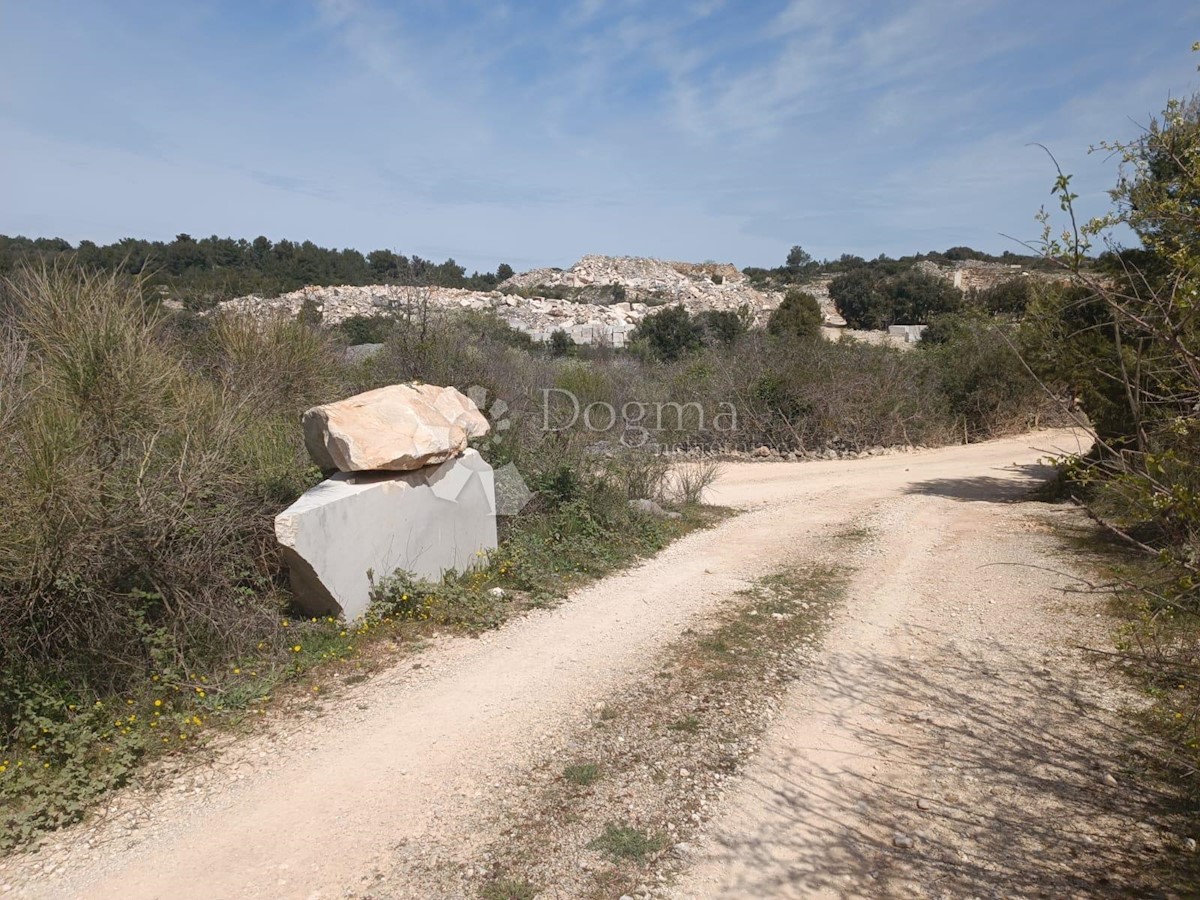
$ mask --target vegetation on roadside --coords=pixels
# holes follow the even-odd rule
[[[1060,172],[1054,187],[1065,221],[1059,234],[1044,211],[1042,247],[1070,279],[1062,291],[1033,296],[1026,305],[1024,355],[1033,372],[1049,385],[1065,385],[1096,441],[1090,453],[1065,461],[1056,491],[1082,505],[1094,519],[1105,550],[1098,562],[1123,622],[1116,659],[1141,682],[1154,702],[1148,716],[1163,744],[1162,772],[1173,785],[1184,785],[1200,810],[1200,467],[1200,226],[1200,95],[1173,101],[1134,141],[1100,146],[1122,161],[1122,174],[1111,194],[1114,206],[1108,214],[1084,223],[1076,220],[1069,176]],[[1125,228],[1136,236],[1139,246],[1123,247],[1117,238]],[[1101,244],[1105,249],[1094,266],[1084,265],[1088,253]]]
[[[276,690],[321,666],[358,666],[374,640],[414,640],[430,628],[472,630],[493,627],[518,610],[553,602],[572,586],[659,549],[674,537],[711,519],[692,508],[712,473],[699,463],[672,474],[656,456],[589,453],[587,434],[543,431],[528,422],[500,430],[487,455],[495,462],[518,461],[535,495],[521,516],[504,522],[500,549],[480,568],[434,585],[409,584],[421,607],[404,605],[382,580],[376,609],[361,623],[306,619],[293,609],[273,535],[273,516],[321,477],[305,456],[297,422],[303,408],[360,390],[413,377],[413,366],[459,365],[436,373],[446,384],[504,386],[508,352],[520,353],[503,328],[468,317],[418,333],[410,322],[390,337],[386,351],[367,363],[344,362],[337,337],[302,321],[160,315],[139,282],[65,267],[25,271],[7,283],[0,305],[0,469],[7,513],[0,525],[0,848],[24,842],[41,830],[77,820],[98,795],[129,778],[141,758],[197,744],[214,724],[258,714]],[[627,503],[642,496],[681,504],[680,520],[646,515]],[[479,368],[470,364],[481,343],[490,351]]]

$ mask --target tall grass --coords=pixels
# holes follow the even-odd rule
[[[0,487],[7,501],[0,525],[0,719],[10,716],[24,684],[51,682],[80,698],[119,691],[148,672],[208,666],[266,635],[281,606],[271,528],[273,514],[312,481],[296,433],[296,417],[306,403],[334,397],[337,386],[319,373],[337,371],[335,349],[317,333],[284,321],[254,325],[218,319],[196,353],[180,347],[133,283],[116,276],[53,268],[24,271],[11,282],[0,369]]]

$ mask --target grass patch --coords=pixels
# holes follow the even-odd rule
[[[633,827],[609,823],[605,828],[603,833],[589,844],[589,848],[605,854],[615,861],[628,860],[643,862],[649,856],[660,852],[665,849],[669,841],[668,836],[660,832],[647,832]]]
[[[832,536],[834,541],[849,545],[856,545],[872,540],[876,535],[876,530],[869,526],[858,525],[849,527],[837,532]]]
[[[563,772],[563,777],[568,781],[579,786],[588,786],[599,780],[602,776],[602,771],[599,765],[592,763],[568,765]]]
[[[525,879],[518,879],[506,878],[486,884],[480,891],[481,900],[533,900],[539,892],[538,888]]]

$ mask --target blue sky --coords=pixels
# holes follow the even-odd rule
[[[1200,90],[1192,42],[1200,39],[1200,3],[1189,0],[1027,2],[1023,0],[824,0],[567,0],[563,2],[318,0],[165,3],[41,1],[0,5],[0,233],[111,241],[126,236],[168,239],[178,232],[312,240],[325,246],[384,247],[484,269],[568,264],[586,252],[777,265],[796,242],[818,257],[907,253],[964,244],[993,251],[1019,248],[1001,235],[1036,238],[1034,216],[1054,177],[1048,158],[1028,143],[1045,142],[1074,176],[1085,212],[1103,210],[1115,163],[1086,149],[1102,139],[1130,137],[1167,98]]]

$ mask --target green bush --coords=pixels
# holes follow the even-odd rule
[[[891,321],[891,306],[888,299],[881,289],[878,277],[868,268],[857,268],[834,278],[829,285],[829,293],[839,313],[851,328],[869,330],[885,328]]]
[[[729,310],[708,310],[700,312],[695,318],[703,333],[703,342],[707,344],[719,343],[728,346],[733,344],[748,331],[750,315],[748,310],[743,309],[741,312]]]
[[[670,363],[699,348],[703,342],[703,329],[694,321],[686,308],[681,305],[672,305],[648,315],[638,324],[631,337],[632,343],[645,345],[656,359]]]
[[[551,335],[547,345],[551,356],[560,357],[574,355],[576,348],[575,341],[564,331],[560,329],[556,329]]]
[[[972,304],[994,315],[1019,318],[1024,315],[1034,296],[1034,284],[1030,278],[1014,278],[985,289],[972,292],[970,298]]]
[[[789,289],[779,307],[772,312],[767,325],[768,332],[775,336],[796,339],[810,339],[819,336],[824,319],[819,303],[812,294],[795,289]]]
[[[890,277],[884,284],[883,291],[890,301],[891,307],[887,324],[927,324],[934,317],[958,311],[963,305],[963,293],[942,277],[913,268]]]
[[[1058,421],[1052,402],[1026,368],[1015,344],[1021,338],[1012,326],[997,322],[977,312],[947,315],[934,319],[923,335],[920,346],[934,363],[941,392],[965,440],[977,440],[1032,428],[1044,420]]]
[[[385,342],[390,336],[396,325],[395,319],[389,316],[377,315],[371,316],[355,315],[343,320],[337,327],[337,331],[344,335],[348,344],[352,346],[381,343]]]

